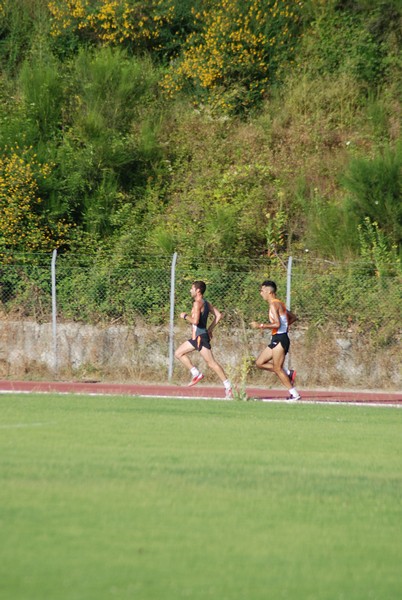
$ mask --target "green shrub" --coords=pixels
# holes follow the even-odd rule
[[[367,217],[374,222],[389,236],[391,243],[400,245],[402,241],[402,143],[395,148],[386,147],[382,153],[371,159],[364,157],[352,158],[345,174],[342,179],[343,185],[349,194],[348,206],[357,216],[361,223]]]
[[[397,255],[397,245],[391,245],[389,239],[379,227],[375,221],[373,224],[367,216],[359,227],[360,253],[362,257],[368,264],[372,265],[374,273],[378,276],[402,274],[401,264],[401,257]]]
[[[37,130],[37,138],[46,140],[57,134],[61,125],[61,116],[64,97],[63,83],[60,73],[60,66],[52,60],[40,61],[35,57],[32,59],[26,60],[22,66],[19,76],[19,87],[24,101],[27,120],[33,122]]]
[[[297,59],[298,66],[304,73],[307,69],[309,76],[320,75],[347,74],[358,81],[364,82],[374,87],[379,83],[383,69],[383,46],[377,42],[373,34],[367,27],[367,19],[346,10],[337,12],[329,8],[314,20],[306,33],[301,51]]]
[[[332,201],[316,197],[306,205],[306,218],[307,224],[304,238],[305,246],[308,251],[312,251],[323,258],[339,260],[343,260],[352,258],[358,254],[359,248],[357,237],[357,230],[358,222],[343,205],[339,205]]]
[[[102,48],[98,50],[82,50],[71,62],[66,77],[69,96],[64,112],[64,132],[59,144],[54,149],[52,158],[55,165],[52,179],[54,204],[62,204],[73,222],[89,231],[106,238],[114,231],[113,216],[124,205],[134,200],[133,188],[146,188],[152,166],[159,159],[159,146],[155,131],[158,125],[156,102],[154,93],[157,74],[148,59],[130,59],[123,50],[109,48]]]
[[[47,0],[2,0],[0,7],[0,64],[7,72],[14,75],[17,71],[19,66],[27,57],[33,45],[37,44],[42,45],[47,45],[45,41],[48,35],[50,26],[47,8]]]

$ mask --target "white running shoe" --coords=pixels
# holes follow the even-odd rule
[[[199,375],[194,376],[188,385],[188,387],[194,386],[195,385],[204,378],[204,375],[201,373],[197,374]]]
[[[287,398],[286,400],[289,402],[295,402],[301,399],[301,395],[300,394],[294,395],[290,394]]]

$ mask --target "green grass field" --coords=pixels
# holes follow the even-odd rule
[[[286,599],[303,600],[396,600],[402,598],[402,411],[394,408],[277,404],[60,395],[0,395],[0,528],[0,596],[2,600],[177,600],[181,599],[248,600]]]

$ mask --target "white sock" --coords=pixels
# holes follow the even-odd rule
[[[297,389],[293,387],[294,388],[289,389],[290,394],[293,396],[297,396],[298,394],[298,393]]]
[[[192,367],[191,369],[191,373],[193,377],[195,377],[199,375],[200,373],[198,369],[196,368],[198,367]]]
[[[232,389],[231,388],[231,384],[229,380],[228,379],[224,381],[223,384],[226,390]]]

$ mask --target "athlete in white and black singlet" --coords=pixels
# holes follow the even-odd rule
[[[179,316],[192,325],[192,334],[191,338],[179,346],[175,353],[175,357],[182,362],[183,365],[191,371],[192,378],[189,384],[191,386],[196,384],[205,377],[192,363],[188,355],[195,350],[199,352],[208,365],[218,376],[224,385],[226,398],[232,398],[233,396],[231,384],[222,367],[215,359],[212,352],[210,341],[212,337],[212,331],[221,319],[222,316],[218,309],[202,297],[206,289],[206,283],[202,281],[195,281],[192,285],[190,291],[193,302],[191,316],[184,312]],[[213,318],[208,326],[208,318]]]

